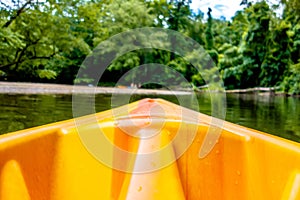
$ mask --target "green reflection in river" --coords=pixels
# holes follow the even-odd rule
[[[268,96],[245,94],[227,94],[227,99],[226,120],[238,124],[266,132],[296,141],[300,142],[300,98],[277,96]],[[6,133],[27,128],[59,121],[72,118],[72,95],[16,95],[0,94],[0,134]],[[96,95],[95,101],[96,113],[111,108],[111,95]],[[211,115],[211,103],[209,94],[198,94],[199,110],[203,113]],[[162,98],[178,104],[179,102],[176,96],[138,95],[134,95],[130,97],[130,102],[149,97],[152,98]],[[190,102],[189,95],[180,97],[186,102],[185,105],[190,108],[195,109],[194,102]],[[121,103],[124,95],[114,95],[114,98],[120,99]]]

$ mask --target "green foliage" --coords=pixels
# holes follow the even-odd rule
[[[285,77],[283,83],[282,81],[283,90],[288,93],[291,94],[300,94],[300,59],[299,62],[297,64],[293,65],[290,66],[289,72],[289,76],[287,76]]]
[[[264,1],[257,3],[250,7],[246,9],[247,17],[249,23],[248,30],[243,42],[242,52],[244,59],[243,67],[244,71],[241,78],[241,87],[256,87],[260,85],[259,78],[260,73],[261,75],[261,66],[264,61],[266,54],[268,46],[269,38],[271,34],[270,27],[269,29],[271,18],[271,12],[268,4]]]
[[[10,3],[0,2],[0,80],[50,82],[65,83],[72,84],[76,77],[79,67],[88,69],[88,66],[81,66],[84,60],[100,43],[105,41],[106,48],[101,52],[103,61],[102,66],[110,55],[114,55],[116,49],[127,48],[131,45],[135,45],[134,39],[129,36],[118,43],[112,43],[106,40],[119,33],[132,29],[143,27],[157,27],[175,30],[193,39],[205,48],[206,53],[196,50],[183,57],[171,52],[160,49],[147,49],[129,52],[124,55],[117,55],[106,71],[100,81],[103,86],[107,83],[111,85],[127,72],[140,65],[154,63],[165,65],[178,72],[188,81],[196,87],[208,84],[213,85],[222,79],[226,89],[245,88],[263,86],[269,87],[278,86],[284,91],[293,94],[300,94],[299,78],[300,70],[300,16],[298,0],[282,0],[276,4],[270,4],[263,0],[253,3],[244,0],[245,9],[237,12],[233,18],[229,21],[214,19],[211,14],[212,10],[208,9],[208,19],[204,20],[204,12],[193,13],[190,8],[191,0],[153,0],[149,1],[131,0],[105,0],[81,1],[55,0],[36,1],[18,0]],[[165,40],[166,35],[153,35],[153,43],[156,47],[168,45],[177,52],[183,42],[179,37],[171,41]],[[160,83],[171,79],[175,85],[182,85],[171,72],[166,69],[158,73],[163,75],[152,77]],[[76,79],[76,83],[88,84],[96,80],[93,74],[86,74]],[[134,73],[125,80],[129,83],[142,81],[143,76]],[[274,10],[281,5],[285,8],[282,16],[276,15]],[[209,55],[214,62],[213,65],[205,54]],[[199,64],[193,65],[187,61],[192,61]],[[148,75],[157,71],[153,68]],[[217,77],[218,71],[222,77]],[[143,44],[149,42],[141,40]],[[214,64],[218,68],[211,68]]]
[[[265,59],[261,66],[261,72],[260,76],[261,80],[261,85],[271,87],[279,84],[283,79],[286,69],[291,63],[291,43],[292,41],[289,32],[291,25],[285,21],[281,21],[280,24],[276,24],[275,28],[273,28],[273,32],[270,38],[270,42]]]
[[[168,8],[168,21],[167,19],[168,28],[177,31],[181,31],[185,29],[189,24],[189,19],[188,19],[191,14],[191,11],[189,6],[191,2],[191,0],[172,0],[167,4],[169,4]]]
[[[238,46],[241,44],[243,37],[245,37],[248,31],[249,22],[247,19],[246,13],[241,11],[238,11],[234,17],[233,16],[232,23],[231,21],[228,25],[229,30],[229,34],[225,37],[229,38],[230,41],[229,42],[233,45]],[[219,33],[222,34],[222,32]]]
[[[188,36],[194,40],[198,43],[203,46],[205,45],[205,41],[204,36],[205,26],[203,20],[203,13],[199,11],[198,13],[194,13],[190,19],[188,20],[190,20],[189,24],[191,24],[186,28],[187,36]]]
[[[42,79],[53,79],[57,76],[56,72],[51,70],[44,69],[42,70],[37,70],[37,72],[38,76]]]
[[[150,14],[150,9],[146,7],[146,5],[140,1],[138,0],[129,0],[125,1],[119,0],[115,0],[107,6],[107,15],[104,19],[104,25],[110,28],[106,31],[108,31],[110,36],[131,29],[138,28],[146,26],[153,26],[154,16]]]
[[[219,48],[219,50],[222,54],[219,55],[219,68],[226,88],[229,89],[239,88],[241,85],[241,79],[243,71],[243,57],[241,53],[237,47],[227,43],[224,44],[224,45]]]
[[[41,81],[45,79],[55,79],[60,72],[67,68],[72,67],[67,64],[72,62],[75,56],[77,60],[81,55],[86,56],[90,51],[89,46],[80,38],[75,37],[71,32],[71,21],[68,17],[64,17],[64,15],[68,15],[64,9],[67,4],[51,4],[51,0],[48,4],[34,4],[33,1],[27,1],[20,7],[14,7],[15,11],[10,11],[13,13],[17,13],[14,17],[5,19],[6,23],[2,27],[0,36],[3,50],[1,56],[0,69],[6,73],[7,79],[16,81],[29,80]]]

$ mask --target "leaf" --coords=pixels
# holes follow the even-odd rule
[[[42,70],[37,70],[37,72],[38,76],[42,79],[55,79],[57,75],[56,72],[48,69],[44,69]]]

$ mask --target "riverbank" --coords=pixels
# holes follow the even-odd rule
[[[0,82],[0,93],[11,94],[75,94],[131,94],[131,93],[144,95],[148,94],[149,95],[188,95],[192,93],[188,91],[161,90],[151,89],[124,88],[104,87],[75,86],[71,85],[55,84],[33,83],[14,82]]]
[[[152,95],[190,95],[193,91],[176,90],[154,89],[131,88],[125,87],[107,87],[81,86],[77,85],[75,86],[71,85],[57,84],[37,83],[15,82],[6,82],[0,81],[0,94],[129,94]],[[250,89],[245,89],[227,90],[226,93],[250,94],[271,95],[276,95],[291,96],[288,94],[280,92],[276,92],[275,88],[248,88]],[[199,90],[198,92],[204,92],[208,90]],[[298,95],[292,95],[295,96],[300,96]]]

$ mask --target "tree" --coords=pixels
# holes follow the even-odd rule
[[[283,20],[280,22],[273,22],[276,23],[274,28],[270,37],[269,45],[267,51],[266,56],[261,66],[260,83],[261,86],[265,86],[270,87],[279,85],[283,80],[286,71],[291,64],[291,48],[292,42],[290,29],[291,27],[290,23]]]
[[[1,54],[0,69],[6,76],[7,80],[30,81],[38,81],[50,79],[55,79],[62,69],[71,65],[73,61],[71,59],[67,59],[65,55],[71,55],[74,49],[77,49],[85,54],[85,55],[91,51],[82,39],[73,36],[70,29],[71,24],[69,18],[63,15],[69,15],[64,8],[67,4],[62,4],[49,1],[48,4],[44,3],[38,3],[28,0],[21,5],[16,7],[14,11],[7,11],[7,8],[1,9],[1,13],[17,13],[12,16],[14,17],[7,16],[1,20],[2,22],[1,36],[2,47],[7,53]]]
[[[226,35],[229,39],[230,42],[229,43],[235,46],[240,46],[244,35],[245,37],[248,31],[249,22],[247,19],[247,17],[244,11],[238,11],[232,19],[232,22],[228,24],[229,31],[227,33],[229,32],[231,34]],[[222,34],[223,35],[221,31],[220,34]]]
[[[269,38],[272,33],[269,28],[271,19],[271,11],[268,5],[264,0],[253,5],[246,9],[247,17],[249,24],[247,33],[241,44],[241,49],[244,59],[242,67],[243,74],[242,74],[240,87],[244,88],[251,87],[255,87],[260,85],[261,66],[264,61],[266,54],[268,46]]]
[[[195,40],[204,47],[220,71],[226,87],[231,89],[261,86],[281,86],[282,90],[291,93],[299,93],[300,23],[299,0],[279,0],[284,7],[283,16],[276,15],[273,10],[280,4],[270,5],[263,0],[256,3],[246,0],[241,1],[245,9],[236,13],[231,21],[213,19],[210,8],[207,13],[208,17],[207,21],[203,20],[203,12],[193,13],[190,8],[191,0],[130,0],[126,1],[96,0],[83,1],[51,0],[40,1],[28,0],[15,0],[8,4],[0,1],[0,79],[12,81],[35,81],[42,82],[73,83],[81,66],[91,71],[75,80],[85,84],[96,79],[95,75],[100,66],[101,70],[105,70],[102,82],[114,84],[125,73],[137,66],[144,64],[156,63],[166,65],[178,71],[190,82],[197,86],[204,85],[203,73],[206,79],[217,80],[215,68],[211,68],[213,64],[201,50],[196,50],[182,57],[173,52],[181,52],[180,48],[186,44],[187,40],[180,37],[171,37],[163,34],[154,36],[155,44],[170,45],[172,52],[160,49],[140,49],[129,52],[123,55],[115,55],[116,51],[127,45],[136,45],[137,40],[129,36],[114,44],[110,43],[108,39],[119,33],[141,27],[156,27],[172,29]],[[94,57],[101,56],[96,60],[97,66],[93,63],[89,66],[82,65],[83,61],[90,56],[91,51],[104,42],[107,46],[102,53],[95,51]],[[197,68],[204,71],[201,75],[188,61],[199,61]],[[141,77],[134,73],[130,81],[140,81]],[[166,73],[162,80],[166,78],[176,81],[171,73]],[[113,54],[117,58],[111,63],[106,63]],[[144,35],[137,35],[142,42],[148,42],[141,39]]]
[[[187,36],[188,36],[199,43],[200,45],[205,46],[205,41],[204,37],[205,25],[203,22],[203,18],[204,14],[200,11],[197,12],[199,13],[193,13],[189,23],[190,25],[186,28]]]
[[[241,87],[241,79],[243,71],[243,63],[244,59],[242,53],[242,44],[243,38],[245,38],[247,33],[249,24],[244,12],[245,11],[238,11],[232,19],[232,22],[228,22],[218,21],[215,23],[218,25],[214,28],[216,29],[215,38],[217,48],[219,55],[218,57],[219,59],[218,67],[220,71],[226,89],[233,89]]]
[[[281,3],[285,6],[284,13],[285,16],[291,15],[291,11],[292,12],[294,17],[299,19],[300,13],[300,4],[299,0],[281,0]]]
[[[241,86],[241,80],[243,72],[243,67],[242,69],[243,63],[243,56],[240,51],[239,48],[231,44],[226,43],[221,47],[219,49],[219,54],[220,52],[219,59],[219,63],[218,67],[221,73],[224,84],[226,89],[231,89],[240,88]]]
[[[142,51],[127,52],[125,55],[115,55],[116,50],[129,47],[134,44],[133,38],[129,36],[118,42],[110,40],[106,40],[117,34],[125,32],[132,29],[148,26],[153,26],[154,22],[154,16],[150,14],[150,10],[145,4],[138,0],[130,0],[125,2],[120,0],[116,0],[104,6],[101,6],[102,10],[94,7],[92,3],[85,11],[91,10],[93,14],[90,16],[89,12],[82,11],[84,17],[83,18],[91,21],[92,25],[90,28],[93,35],[93,47],[96,48],[93,54],[96,63],[100,65],[90,66],[82,66],[87,68],[86,70],[87,74],[82,74],[76,79],[76,83],[96,81],[99,77],[95,77],[93,71],[98,69],[103,71],[106,77],[103,77],[99,82],[110,80],[110,82],[116,82],[124,73],[133,68],[140,65],[144,56]],[[104,42],[107,48],[99,50],[97,47],[102,42]],[[112,63],[106,63],[108,59],[113,56],[117,57]],[[86,31],[85,23],[82,24],[82,29]],[[103,15],[100,13],[106,13]],[[107,71],[105,71],[107,67]]]
[[[299,20],[299,13],[298,15],[294,15],[290,14],[291,15],[286,15],[286,19],[291,25],[289,31],[287,31],[291,40],[291,62],[286,71],[283,82],[281,84],[282,87],[285,92],[292,94],[300,94],[300,42],[300,25],[299,21],[295,20],[297,17]]]
[[[208,13],[207,11],[208,18],[206,26],[205,35],[206,49],[209,50],[213,49],[214,45],[213,33],[212,28],[213,22],[212,22],[213,20],[211,15],[212,9],[210,8],[208,8]]]

